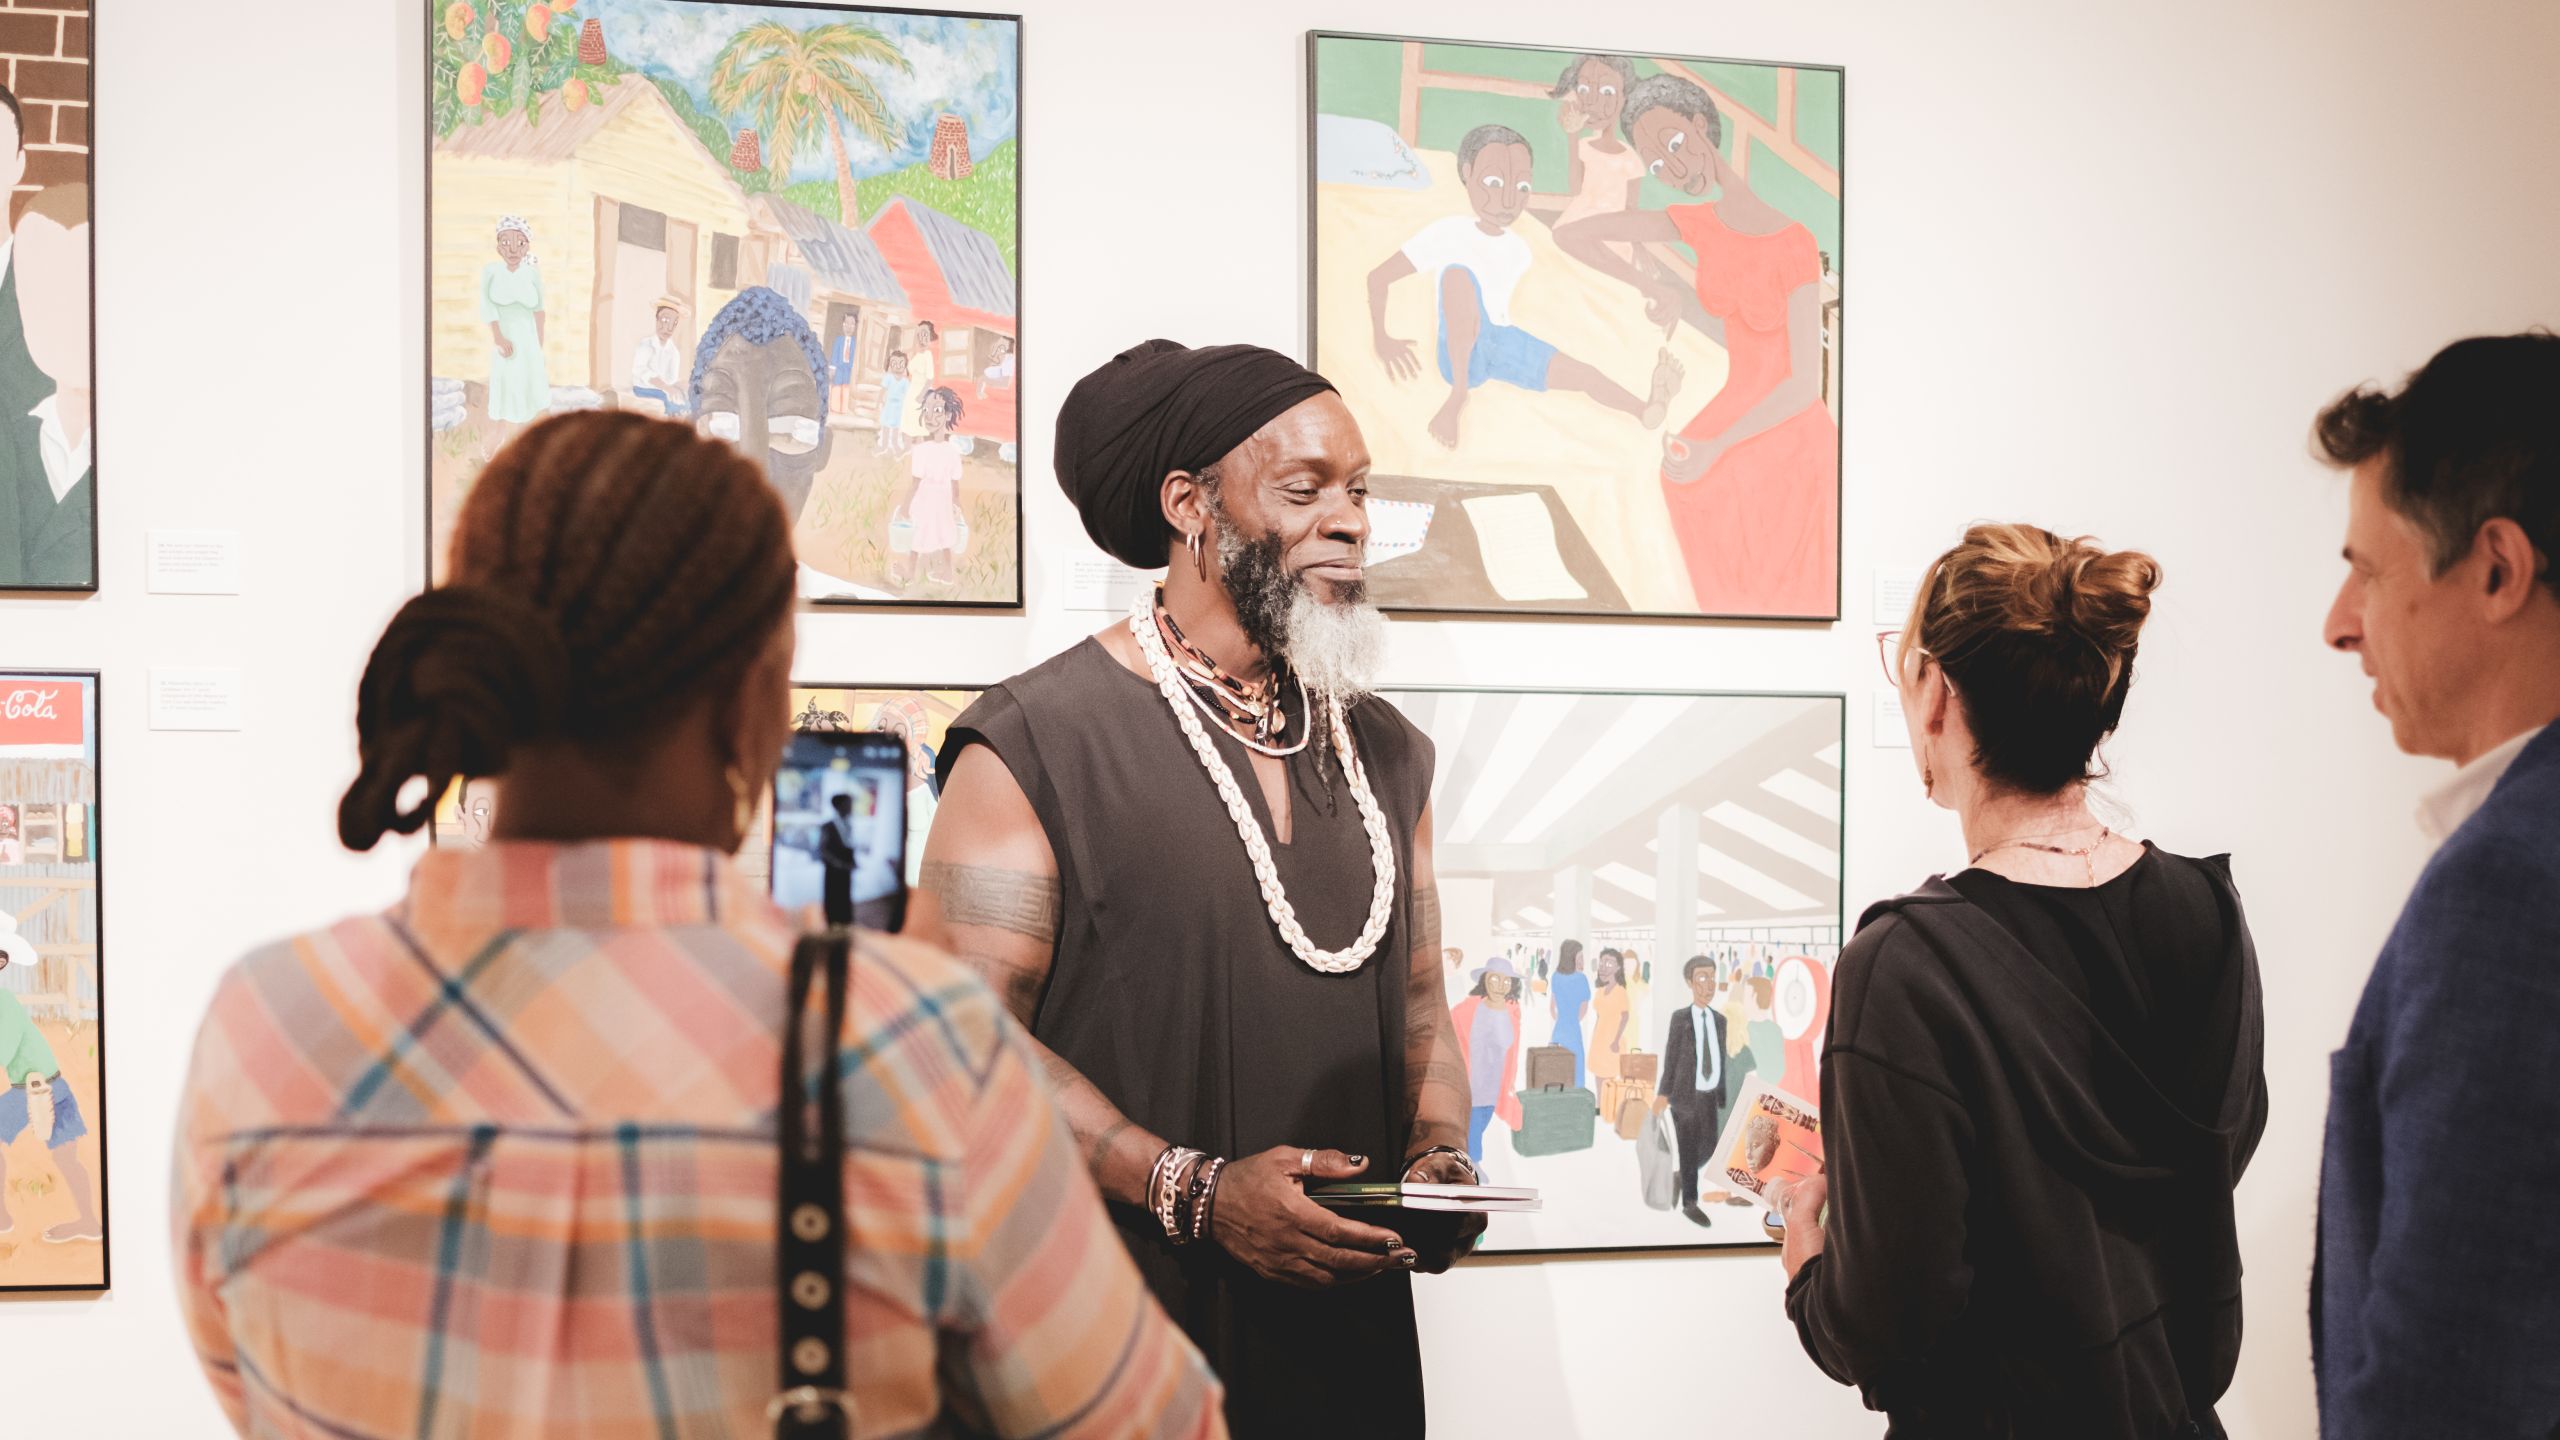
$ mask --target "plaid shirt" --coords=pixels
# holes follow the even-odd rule
[[[764,1406],[777,1387],[775,1101],[791,924],[717,855],[668,843],[619,842],[571,847],[512,844],[427,855],[400,906],[253,954],[226,975],[198,1038],[175,1161],[176,1233],[185,1317],[219,1400],[243,1435],[708,1437],[770,1434]],[[1005,1436],[1222,1436],[1217,1381],[1143,1288],[1018,1033],[983,986],[938,951],[868,935],[857,952],[846,1031],[849,1367],[862,1437],[944,1433],[952,1423]]]

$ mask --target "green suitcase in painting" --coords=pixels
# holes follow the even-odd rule
[[[1560,1089],[1524,1090],[1517,1093],[1523,1112],[1523,1125],[1511,1141],[1516,1154],[1527,1158],[1585,1150],[1593,1146],[1598,1112],[1595,1096],[1587,1088],[1569,1087]]]

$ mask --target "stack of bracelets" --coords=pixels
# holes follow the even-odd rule
[[[1217,1182],[1226,1160],[1181,1146],[1169,1146],[1153,1165],[1145,1193],[1148,1209],[1155,1215],[1169,1241],[1179,1246],[1197,1241],[1208,1233]]]

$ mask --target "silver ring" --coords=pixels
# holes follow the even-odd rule
[[[1302,1151],[1302,1174],[1308,1177],[1313,1177],[1315,1170],[1315,1151],[1311,1148]]]

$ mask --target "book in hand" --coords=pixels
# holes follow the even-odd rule
[[[1418,1182],[1330,1183],[1308,1188],[1307,1195],[1318,1204],[1340,1210],[1385,1209],[1463,1214],[1528,1213],[1541,1209],[1536,1189]]]

